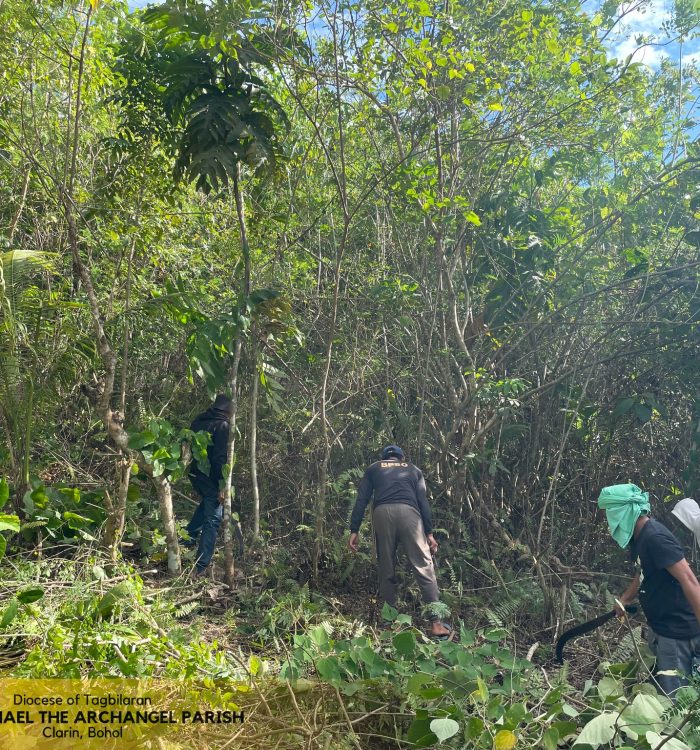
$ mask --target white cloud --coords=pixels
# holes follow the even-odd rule
[[[646,0],[642,2],[624,3],[618,7],[618,14],[623,16],[611,41],[611,55],[623,61],[632,53],[634,62],[641,62],[656,69],[669,54],[665,47],[669,40],[662,28],[662,24],[671,19],[670,3],[665,0]],[[643,37],[642,45],[638,41],[639,37]]]
[[[656,45],[651,45],[645,44],[640,46],[636,41],[634,37],[629,37],[615,46],[612,51],[612,55],[621,61],[625,61],[630,54],[633,62],[640,62],[654,69],[659,67],[663,59],[669,57],[668,53]]]

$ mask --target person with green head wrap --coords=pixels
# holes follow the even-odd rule
[[[619,599],[620,604],[627,606],[638,596],[649,625],[649,643],[656,656],[656,683],[662,691],[673,698],[677,690],[688,681],[682,676],[692,673],[694,663],[700,662],[700,584],[687,562],[682,547],[671,531],[650,516],[649,494],[633,484],[619,484],[602,488],[597,503],[605,512],[611,535],[621,548],[629,548],[636,572],[630,584]],[[623,614],[622,607],[615,605],[619,615]]]

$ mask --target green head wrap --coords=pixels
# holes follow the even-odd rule
[[[634,484],[620,484],[606,487],[602,489],[598,499],[598,506],[605,510],[611,535],[621,548],[625,548],[629,543],[632,537],[635,524],[639,517],[650,510],[649,495]]]

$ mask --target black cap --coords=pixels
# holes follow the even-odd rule
[[[403,461],[405,457],[404,451],[397,445],[393,444],[387,446],[382,450],[381,457],[384,461],[385,460],[391,457],[396,457]]]
[[[214,408],[227,413],[230,415],[233,407],[233,403],[231,398],[225,394],[217,394],[212,406]]]

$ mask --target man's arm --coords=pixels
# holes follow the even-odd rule
[[[358,548],[358,533],[365,513],[366,507],[370,500],[373,492],[373,485],[369,468],[365,473],[360,483],[358,490],[358,495],[351,515],[350,526],[351,535],[348,541],[349,548],[355,553]]]
[[[212,435],[212,444],[208,451],[211,469],[210,474],[210,478],[217,484],[222,478],[222,470],[227,461],[229,425],[223,423],[216,426]]]
[[[686,559],[685,558],[666,568],[668,571],[679,583],[687,600],[690,604],[695,614],[697,620],[700,625],[700,584],[698,580],[688,564]]]
[[[619,600],[625,607],[633,602],[637,595],[640,587],[640,573],[637,572],[630,583],[627,588],[619,598]],[[615,603],[615,610],[618,616],[622,616],[624,613],[622,609]]]

